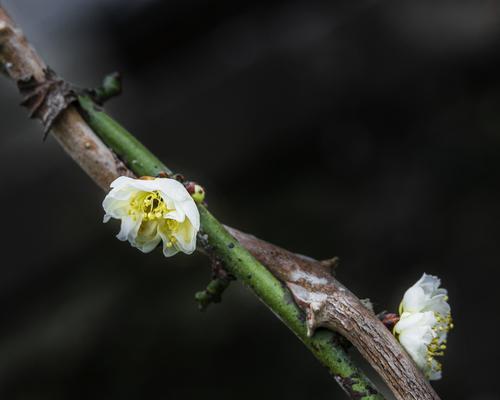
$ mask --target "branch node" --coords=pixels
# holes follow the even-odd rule
[[[211,303],[217,303],[221,302],[222,298],[222,293],[226,290],[230,283],[230,280],[225,278],[216,278],[210,281],[205,290],[197,292],[195,295],[195,299],[198,304],[199,311],[205,311]]]
[[[195,300],[197,301],[199,310],[204,312],[211,303],[218,303],[221,301],[223,292],[226,290],[230,283],[235,278],[225,270],[221,262],[217,259],[213,259],[212,264],[212,269],[213,277],[207,286],[205,290],[197,292],[195,295]]]
[[[76,100],[76,96],[71,86],[57,75],[56,73],[49,68],[44,70],[45,80],[41,82],[36,80],[33,76],[20,80],[17,82],[20,93],[24,96],[21,105],[26,107],[29,113],[29,117],[33,119],[40,119],[44,129],[44,135],[43,139],[45,140],[54,122],[59,116],[64,111]]]

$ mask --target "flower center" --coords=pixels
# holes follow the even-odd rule
[[[139,192],[136,196],[131,199],[128,213],[135,222],[141,216],[142,220],[139,232],[143,234],[151,233],[151,228],[158,228],[168,239],[166,246],[171,248],[177,241],[173,234],[179,229],[179,222],[175,220],[166,218],[167,214],[174,210],[168,209],[162,197],[158,191],[154,191],[152,192]]]

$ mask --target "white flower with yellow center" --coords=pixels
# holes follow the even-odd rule
[[[420,280],[407,290],[404,296],[399,309],[400,319],[394,328],[394,332],[402,345],[416,363],[423,371],[427,378],[431,380],[441,379],[442,364],[435,357],[443,355],[446,347],[447,334],[453,326],[446,289],[440,288],[440,280],[436,277],[424,273]]]
[[[200,227],[199,213],[194,201],[182,184],[176,180],[167,178],[149,178],[135,179],[122,176],[111,183],[112,190],[108,193],[103,202],[103,207],[105,211],[104,222],[108,222],[112,218],[121,220],[121,229],[117,236],[118,240],[129,241],[131,245],[145,253],[152,252],[163,240],[163,253],[167,258],[181,251],[189,255],[196,249],[196,237]]]

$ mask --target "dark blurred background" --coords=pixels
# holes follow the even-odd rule
[[[443,399],[499,400],[497,378],[498,348],[498,250],[500,210],[500,2],[475,0],[361,1],[275,1],[3,0],[6,7],[50,65],[68,80],[86,87],[96,86],[104,75],[117,69],[124,74],[124,94],[107,108],[172,168],[206,185],[210,208],[225,222],[290,249],[322,259],[337,255],[342,261],[337,277],[360,297],[372,299],[377,310],[396,310],[403,292],[425,272],[439,275],[449,290],[455,324],[444,361],[444,378],[434,384]],[[234,399],[344,399],[336,384],[294,336],[244,288],[235,283],[225,295],[223,302],[199,314],[192,296],[209,281],[208,261],[199,256],[164,259],[159,252],[146,256],[114,238],[119,224],[101,225],[103,195],[50,138],[43,144],[39,123],[28,120],[13,83],[0,78],[0,159],[2,227],[0,283],[0,398],[5,399]]]

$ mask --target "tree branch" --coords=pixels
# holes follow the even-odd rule
[[[322,363],[327,367],[344,390],[354,399],[378,399],[382,398],[363,373],[355,367],[336,334],[330,331],[324,331],[313,336],[309,335],[304,313],[292,299],[292,295],[287,288],[247,251],[210,213],[203,205],[198,205],[201,223],[201,231],[198,248],[211,259],[222,263],[227,271],[252,289],[257,296],[296,334],[318,359]],[[103,141],[115,151],[120,158],[124,160],[136,175],[163,176],[167,175],[174,176],[161,162],[132,135],[94,104],[88,96],[79,96],[79,103],[86,120]]]
[[[398,399],[440,399],[425,378],[389,331],[350,291],[333,278],[321,262],[292,253],[231,228],[232,237],[204,207],[200,207],[203,228],[207,236],[207,242],[224,264],[230,267],[229,271],[251,287],[256,293],[297,335],[323,364],[327,366],[341,385],[352,398],[375,399],[382,398],[366,378],[352,363],[331,332],[321,330],[312,335],[317,327],[325,327],[340,333],[349,340],[378,372]],[[101,188],[108,191],[110,182],[120,175],[134,175],[94,133],[73,106],[69,106],[55,120],[52,126],[52,133],[70,156],[87,172]],[[31,80],[41,84],[45,82],[47,68],[4,10],[0,6],[0,64],[5,74],[19,84]],[[104,141],[137,173],[143,171],[151,175],[157,168],[164,169],[163,165],[130,134],[125,135],[119,129],[115,136],[107,137],[90,118],[89,122]],[[121,128],[114,120],[92,108],[91,117],[107,121],[107,129]],[[308,316],[305,324],[302,313],[295,303],[288,300],[289,294],[280,281],[289,288],[295,301]],[[251,253],[251,257],[241,244]]]
[[[391,333],[375,315],[372,311],[365,307],[357,297],[334,278],[321,262],[305,256],[301,256],[229,227],[226,229],[252,254],[289,288],[300,307],[307,311],[307,322],[310,333],[319,327],[324,327],[340,333],[352,343],[381,376],[398,399],[440,399],[428,382]]]
[[[126,175],[130,174],[129,170],[114,156],[112,151],[106,146],[102,142],[88,126],[74,107],[70,106],[66,111],[61,114],[53,124],[51,132],[64,149],[99,186],[105,190],[109,190],[109,184],[119,175]],[[0,7],[0,60],[1,70],[19,85],[30,80],[41,84],[45,82],[47,67],[28,42],[1,6]]]

